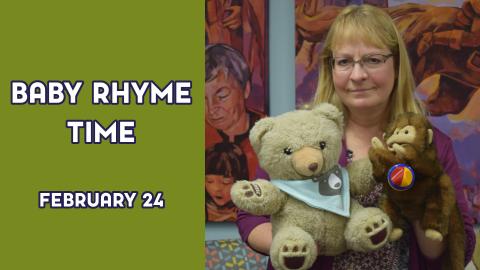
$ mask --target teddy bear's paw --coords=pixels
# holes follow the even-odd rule
[[[426,231],[425,229],[425,236],[430,239],[432,240],[441,242],[443,239],[443,237],[441,233],[435,230],[431,229],[427,229]]]
[[[357,213],[353,214],[346,229],[345,234],[348,246],[351,249],[364,252],[378,249],[384,246],[389,241],[392,228],[392,224],[388,216],[384,212],[377,208],[370,207],[359,210]]]
[[[281,248],[279,255],[281,264],[287,269],[304,269],[305,264],[307,261],[308,254],[310,250],[309,249],[306,244],[302,243],[298,243],[293,241],[286,241]]]
[[[279,190],[273,184],[265,180],[247,181],[238,181],[231,187],[231,197],[234,204],[241,209],[256,215],[263,215],[276,213],[281,204],[282,198]]]
[[[364,228],[365,230],[366,235],[369,237],[372,248],[372,249],[376,249],[382,246],[386,243],[388,232],[388,225],[385,219],[381,218],[375,220],[372,219],[371,223]]]
[[[257,183],[243,183],[241,187],[242,191],[243,189],[243,194],[245,198],[251,198],[254,196],[258,198],[260,198],[262,195],[262,191],[260,187]]]
[[[248,181],[242,180],[244,181],[238,181],[232,186],[231,191],[231,196],[232,200],[236,206],[243,210],[250,211],[262,202],[262,190],[256,181]]]
[[[275,236],[273,240],[270,252],[272,263],[275,269],[290,270],[302,270],[309,269],[313,264],[317,256],[317,248],[314,240],[308,233],[297,227],[290,227],[278,232]]]
[[[389,241],[395,241],[401,238],[403,234],[403,230],[399,228],[393,228],[389,238]]]

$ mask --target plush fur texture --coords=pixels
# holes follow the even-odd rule
[[[432,142],[433,134],[431,125],[423,116],[411,113],[405,113],[400,116],[392,123],[388,127],[384,136],[386,146],[377,138],[372,138],[372,146],[369,152],[369,156],[372,162],[375,179],[383,184],[387,196],[382,201],[380,206],[390,217],[396,227],[405,228],[405,219],[411,222],[418,220],[426,233],[426,237],[434,240],[447,242],[447,252],[450,256],[445,256],[444,269],[464,269],[464,261],[465,234],[463,226],[463,220],[455,200],[455,191],[451,179],[443,170],[437,158],[436,149]],[[415,173],[415,182],[412,188],[404,191],[398,191],[389,186],[387,176],[390,167],[399,163],[403,163],[412,167]]]
[[[238,181],[233,186],[231,192],[233,202],[241,209],[257,215],[270,215],[273,229],[273,240],[270,252],[272,264],[277,269],[309,269],[319,254],[328,255],[337,255],[349,249],[365,252],[381,248],[387,241],[399,239],[400,235],[392,232],[391,222],[388,216],[378,208],[363,208],[355,199],[351,200],[351,217],[347,218],[325,211],[311,207],[289,196],[268,181],[262,179],[254,181]],[[251,129],[250,140],[256,152],[262,167],[272,179],[294,180],[299,179],[310,179],[328,170],[337,164],[341,151],[341,140],[343,132],[343,115],[334,105],[324,103],[311,110],[300,110],[286,113],[280,116],[262,119]],[[366,194],[370,192],[375,183],[372,176],[372,169],[369,159],[351,163],[348,168],[350,179],[351,194]]]

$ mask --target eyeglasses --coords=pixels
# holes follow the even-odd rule
[[[351,71],[356,63],[358,63],[364,68],[371,70],[381,67],[389,58],[393,56],[393,54],[384,55],[382,54],[371,54],[369,55],[365,55],[361,57],[361,59],[355,61],[350,57],[331,57],[331,64],[333,69],[340,71]]]

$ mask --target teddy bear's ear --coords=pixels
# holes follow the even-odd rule
[[[339,128],[343,129],[343,113],[335,106],[329,103],[321,103],[317,105],[311,110],[316,114],[318,115],[322,115],[327,118],[333,121],[337,124]]]
[[[274,124],[274,120],[269,117],[268,117],[258,120],[250,131],[249,136],[250,143],[254,149],[257,154],[258,154],[260,150],[261,140],[264,135],[270,130],[271,130]]]

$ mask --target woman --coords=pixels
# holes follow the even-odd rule
[[[368,157],[368,151],[373,137],[382,137],[384,126],[399,114],[405,112],[425,113],[421,105],[415,98],[414,91],[415,87],[408,56],[402,39],[390,17],[380,9],[372,6],[347,6],[335,19],[325,40],[322,55],[322,63],[315,103],[329,102],[343,110],[345,117],[345,131],[343,140],[344,154],[338,162],[344,166],[350,161]],[[399,241],[390,243],[382,249],[374,252],[364,253],[348,252],[336,257],[319,256],[312,269],[399,269],[406,268],[413,269],[440,268],[441,256],[446,244],[427,239],[418,222],[414,222],[410,231]],[[468,214],[466,202],[461,187],[457,163],[453,151],[451,140],[435,128],[434,139],[441,164],[452,179],[455,186],[458,205],[462,212],[467,237],[466,246],[466,262],[470,261],[475,243],[472,221]],[[268,217],[257,217],[241,212],[237,221],[241,237],[255,250],[268,254],[272,238],[271,227]],[[368,196],[358,199],[365,205],[375,204],[380,194],[378,187]]]

